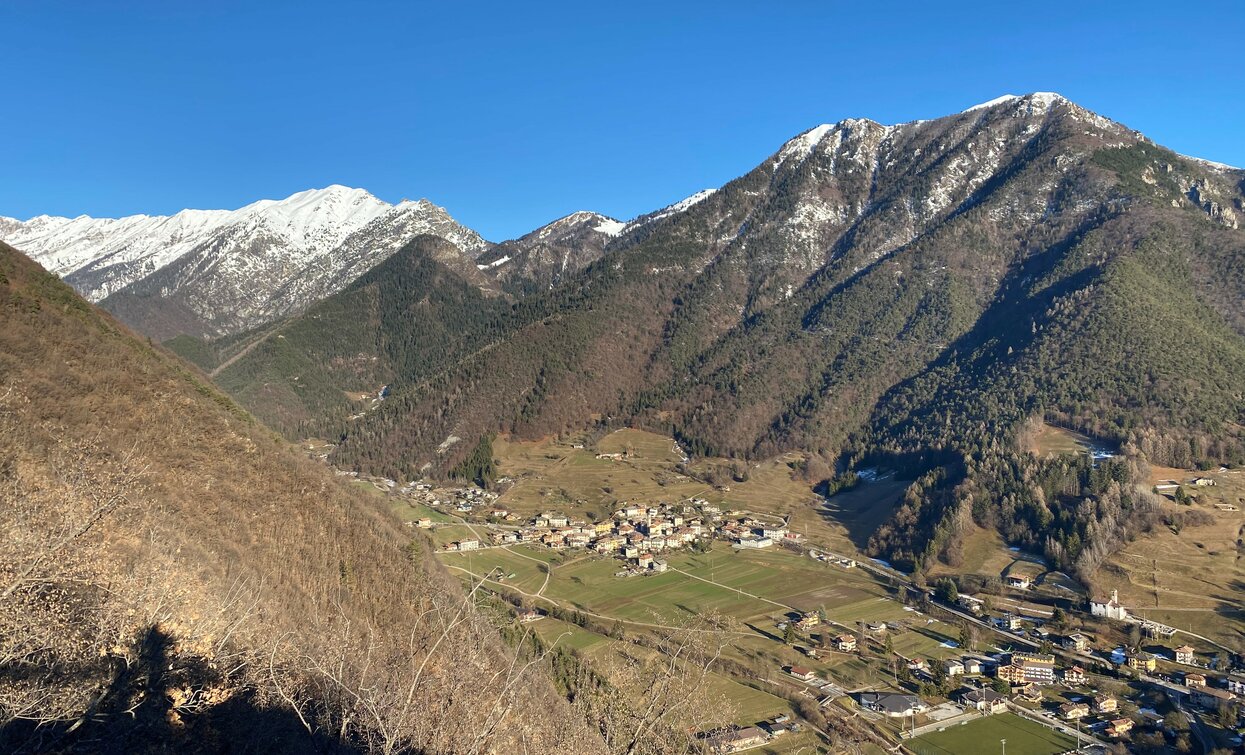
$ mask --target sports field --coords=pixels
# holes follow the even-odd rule
[[[1006,740],[1006,752],[1010,755],[1053,755],[1073,749],[1076,744],[1074,739],[1039,724],[1009,713],[1003,713],[981,718],[964,725],[947,727],[944,731],[923,735],[909,742],[908,746],[921,755],[981,755],[1004,752],[1001,740]]]

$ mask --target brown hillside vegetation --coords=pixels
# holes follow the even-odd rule
[[[572,713],[534,663],[515,662],[494,627],[430,557],[430,543],[409,533],[361,494],[349,491],[176,361],[135,337],[10,247],[0,244],[0,751],[167,751],[600,752],[602,740]]]

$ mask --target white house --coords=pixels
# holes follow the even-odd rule
[[[1022,627],[1022,620],[1020,616],[1008,612],[992,619],[993,623],[998,627],[1010,631],[1016,631]]]
[[[773,546],[773,540],[766,537],[747,537],[739,539],[736,547],[745,548],[757,548],[759,549]]]
[[[1128,616],[1128,610],[1118,602],[1118,591],[1113,590],[1109,600],[1102,598],[1095,598],[1090,600],[1090,606],[1092,615],[1117,620],[1127,620]]]
[[[1006,585],[1012,588],[1024,590],[1029,589],[1032,585],[1032,579],[1028,575],[1022,574],[1013,574],[1006,577]]]

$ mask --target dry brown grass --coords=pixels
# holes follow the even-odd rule
[[[1201,490],[1197,502],[1191,506],[1165,505],[1167,511],[1177,514],[1191,510],[1206,512],[1209,524],[1179,528],[1161,526],[1141,537],[1113,556],[1095,576],[1095,586],[1102,590],[1118,589],[1122,601],[1135,611],[1176,627],[1202,634],[1237,651],[1245,650],[1245,563],[1242,557],[1242,543],[1245,536],[1245,515],[1237,498],[1245,493],[1245,487],[1239,477],[1226,476],[1216,488]],[[1238,511],[1219,510],[1213,504],[1232,500]]]
[[[0,245],[0,628],[0,742],[9,747],[73,749],[120,736],[131,751],[226,739],[245,748],[248,735],[270,743],[287,735],[286,747],[321,745],[383,751],[599,751],[602,747],[534,669],[521,674],[493,629],[428,555],[430,545],[404,528],[372,498],[348,489],[242,412],[200,377],[96,311],[20,255]]]

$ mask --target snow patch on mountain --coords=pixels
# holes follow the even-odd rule
[[[236,210],[183,210],[171,216],[136,215],[114,219],[79,216],[75,218],[39,216],[6,231],[4,241],[23,251],[51,272],[65,277],[89,267],[108,267],[118,272],[81,291],[95,302],[227,233],[239,238],[278,238],[293,254],[292,263],[309,259],[340,244],[346,237],[392,208],[364,190],[333,185],[326,188],[303,191],[282,200],[260,200]]]
[[[636,218],[625,225],[624,230],[628,230],[653,223],[666,218],[683,212],[713,195],[718,190],[714,189],[705,189],[652,213]]]
[[[776,169],[789,159],[801,160],[807,157],[813,149],[829,131],[835,128],[836,124],[821,124],[787,142],[778,153],[774,168]]]
[[[603,218],[601,222],[593,228],[594,231],[611,236],[618,236],[623,230],[628,225],[624,222],[607,218]]]
[[[960,112],[962,114],[989,108],[1015,100],[1020,98],[1016,95],[1010,94],[1006,94],[984,102],[974,105]]]
[[[477,269],[484,270],[499,267],[512,259],[511,255],[507,255],[486,264],[477,264]]]
[[[1228,171],[1241,171],[1245,169],[1223,163],[1185,155],[1180,156],[1198,163],[1208,168],[1220,173]]]
[[[1018,107],[1027,108],[1030,114],[1039,113],[1049,109],[1056,102],[1067,102],[1068,100],[1058,93],[1050,92],[1033,92],[1025,95],[1006,94],[968,108],[960,112],[963,114],[996,107],[1002,105],[1015,102]]]

